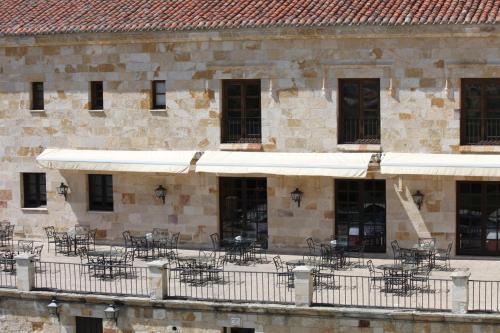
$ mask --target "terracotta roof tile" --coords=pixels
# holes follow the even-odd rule
[[[311,27],[353,25],[412,25],[435,24],[496,24],[500,22],[500,0],[84,0],[0,0],[0,34],[7,35],[40,34],[84,32],[114,32],[168,30],[198,30],[267,27]]]

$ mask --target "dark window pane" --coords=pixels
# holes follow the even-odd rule
[[[260,81],[256,80],[225,80],[223,83],[222,140],[223,143],[236,143],[261,142],[261,112],[260,89]]]
[[[496,145],[500,144],[500,79],[462,79],[462,94],[461,102],[462,106],[461,121],[461,144],[470,145],[478,144],[481,145]]]
[[[103,331],[103,325],[102,320],[101,318],[81,317],[76,317],[76,333],[102,333]]]
[[[90,106],[92,110],[102,110],[103,108],[103,82],[101,81],[92,81],[91,84],[91,97]]]
[[[380,85],[378,79],[346,79],[339,81],[340,89],[339,124],[339,143],[380,143]]]
[[[46,181],[44,173],[23,173],[23,190],[24,204],[23,202],[25,208],[34,208],[46,206],[47,202],[46,195]]]
[[[89,209],[99,211],[113,211],[113,194],[112,175],[89,175]]]
[[[165,81],[153,81],[153,109],[164,109],[166,106],[166,86]]]
[[[43,82],[33,82],[32,85],[32,102],[31,109],[34,110],[43,110],[44,108],[44,93]]]

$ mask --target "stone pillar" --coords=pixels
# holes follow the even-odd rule
[[[14,257],[14,259],[16,262],[16,281],[17,289],[21,291],[29,291],[34,289],[35,279],[35,267],[33,259],[35,255],[29,254],[21,254]]]
[[[161,300],[165,298],[168,294],[168,279],[169,273],[167,260],[158,260],[148,263],[148,278],[150,293],[150,298],[154,300]]]
[[[295,306],[311,306],[312,302],[313,290],[313,283],[312,268],[308,266],[300,266],[293,269],[294,276],[295,298]]]
[[[467,269],[467,271],[457,271],[451,274],[450,276],[452,280],[451,294],[452,298],[452,313],[463,314],[467,313],[468,309],[468,284],[470,273]]]

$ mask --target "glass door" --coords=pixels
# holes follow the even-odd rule
[[[220,206],[220,219],[221,239],[231,239],[238,236],[255,240],[260,240],[267,236],[267,183],[266,178],[249,178],[224,177],[219,178]]]
[[[458,182],[457,187],[457,253],[469,255],[496,255],[500,254],[500,182]]]
[[[349,246],[359,246],[364,243],[366,252],[385,252],[386,242],[386,213],[385,190],[385,180],[371,180],[367,181],[359,180],[336,180],[335,184],[336,196],[336,207],[335,234],[339,243]]]

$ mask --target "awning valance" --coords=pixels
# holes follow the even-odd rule
[[[205,151],[196,164],[196,172],[201,172],[225,174],[262,174],[283,175],[306,176],[321,176],[355,178],[361,178],[366,176],[368,167],[372,154],[370,153],[284,153],[262,152],[239,152],[217,151]]]
[[[381,174],[412,175],[430,175],[453,176],[475,176],[496,177],[500,177],[500,155],[460,154],[431,154],[409,153],[386,153],[383,157],[381,163]]]
[[[190,164],[196,152],[194,151],[128,151],[106,150],[83,150],[61,149],[46,149],[37,157],[37,161],[42,167],[53,169],[79,170],[96,171],[152,172],[169,173],[188,173]]]

